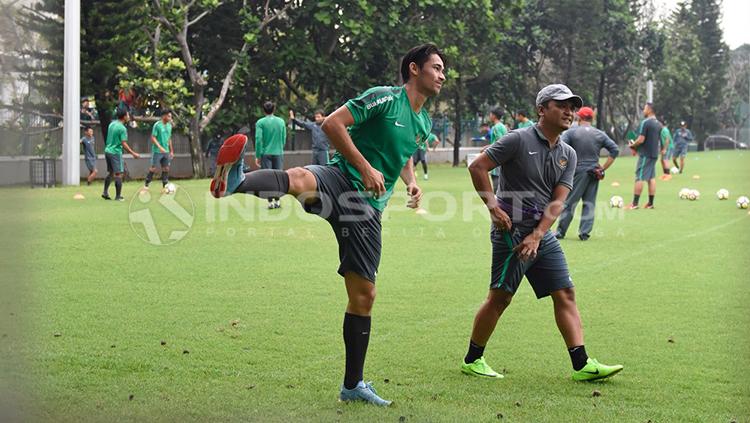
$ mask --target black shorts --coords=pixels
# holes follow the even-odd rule
[[[417,149],[413,155],[413,161],[415,164],[421,162],[425,162],[426,164],[426,150],[418,149]]]
[[[107,168],[107,172],[111,174],[118,173],[123,173],[123,164],[122,155],[120,154],[105,153],[105,159]]]
[[[540,242],[536,256],[533,260],[521,261],[513,250],[532,229],[522,230],[513,227],[510,232],[500,231],[493,227],[491,232],[492,254],[492,271],[490,285],[490,289],[502,289],[512,294],[516,292],[523,277],[526,276],[537,297],[542,298],[548,296],[551,292],[561,289],[573,287],[566,260],[563,252],[558,241],[551,232],[547,231]]]
[[[334,231],[338,242],[340,263],[338,273],[343,276],[347,272],[351,271],[374,283],[376,279],[381,255],[382,244],[381,239],[381,212],[373,207],[362,194],[357,191],[339,168],[335,166],[312,165],[304,167],[316,177],[318,200],[310,204],[303,203],[305,211],[322,217],[330,224]]]

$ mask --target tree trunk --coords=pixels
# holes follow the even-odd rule
[[[461,120],[462,112],[461,89],[461,80],[459,76],[456,82],[456,90],[454,98],[455,104],[455,117],[454,121],[455,129],[453,156],[453,167],[457,167],[460,162],[460,150],[462,134],[462,118]]]
[[[597,108],[596,127],[602,131],[605,126],[606,118],[606,114],[604,102],[606,81],[606,73],[608,61],[607,55],[605,53],[602,63],[602,71],[600,72],[600,76],[598,89]]]
[[[199,121],[197,117],[193,117],[190,122],[190,127],[188,135],[193,173],[193,178],[201,178],[205,177],[204,157],[200,138]]]
[[[193,171],[193,178],[201,178],[205,177],[204,158],[201,141],[201,128],[200,124],[202,117],[202,107],[204,102],[204,98],[202,86],[194,86],[195,91],[194,98],[194,106],[197,113],[190,119],[188,136],[190,147],[191,160]]]

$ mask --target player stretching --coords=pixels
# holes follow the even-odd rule
[[[575,292],[563,252],[558,241],[549,230],[552,224],[562,211],[564,201],[571,189],[577,160],[575,151],[568,145],[559,141],[559,134],[571,126],[575,110],[582,106],[582,100],[563,85],[549,85],[539,92],[536,100],[539,123],[534,126],[512,131],[482,153],[469,167],[473,184],[488,208],[493,225],[491,230],[492,268],[489,295],[476,314],[468,352],[461,366],[462,372],[470,375],[494,378],[503,378],[487,364],[483,356],[485,347],[500,317],[509,305],[523,277],[527,278],[538,298],[552,296],[556,322],[566,344],[572,361],[574,380],[590,380],[608,377],[622,370],[622,365],[610,366],[601,364],[587,356],[584,346],[582,325],[575,300]],[[496,196],[492,194],[487,171],[501,165],[500,185]]]
[[[344,401],[364,401],[385,407],[391,403],[378,396],[371,384],[363,382],[363,370],[370,334],[372,308],[376,293],[375,284],[381,253],[381,215],[399,177],[405,182],[411,199],[409,207],[418,208],[422,193],[415,180],[411,158],[418,145],[426,141],[430,133],[431,122],[423,105],[428,98],[438,94],[445,79],[443,55],[434,44],[426,44],[412,48],[402,59],[400,70],[404,85],[396,87],[374,87],[348,102],[324,120],[322,127],[337,151],[329,164],[293,168],[286,171],[272,169],[260,170],[245,174],[241,172],[241,154],[247,138],[238,134],[229,138],[222,146],[217,159],[217,171],[211,183],[211,193],[216,197],[244,193],[266,198],[287,194],[295,195],[307,212],[320,215],[332,226],[339,245],[340,266],[337,272],[344,278],[348,299],[343,326],[343,333],[346,355],[344,382],[338,397]]]

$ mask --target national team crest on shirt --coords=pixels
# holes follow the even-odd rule
[[[416,145],[419,146],[423,144],[423,142],[420,134],[417,134],[416,137]]]
[[[561,168],[565,169],[567,166],[568,162],[567,158],[560,158],[558,161],[559,164]]]

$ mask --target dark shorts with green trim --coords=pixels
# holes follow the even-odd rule
[[[514,228],[509,232],[499,231],[493,227],[491,232],[492,254],[492,271],[490,285],[490,289],[502,289],[512,294],[516,292],[522,279],[526,276],[537,297],[542,298],[557,290],[574,287],[564,254],[558,241],[550,230],[545,234],[539,245],[535,260],[521,261],[513,250],[524,238],[531,231]]]
[[[636,178],[636,181],[647,181],[655,178],[655,172],[656,164],[659,158],[652,158],[644,156],[639,156],[637,162],[636,170],[635,174]]]
[[[338,242],[340,263],[338,272],[342,277],[347,272],[353,272],[374,283],[376,279],[381,255],[382,244],[381,237],[382,228],[381,223],[381,212],[373,207],[362,194],[358,192],[340,169],[335,166],[312,165],[304,167],[315,176],[317,184],[317,199],[311,203],[302,202],[305,211],[322,217],[332,226]]]
[[[688,143],[682,142],[678,143],[675,143],[673,147],[672,154],[672,158],[682,157],[686,157],[688,150]]]
[[[107,172],[111,174],[118,173],[123,173],[123,164],[122,155],[120,154],[105,153],[105,159],[107,168]]]

